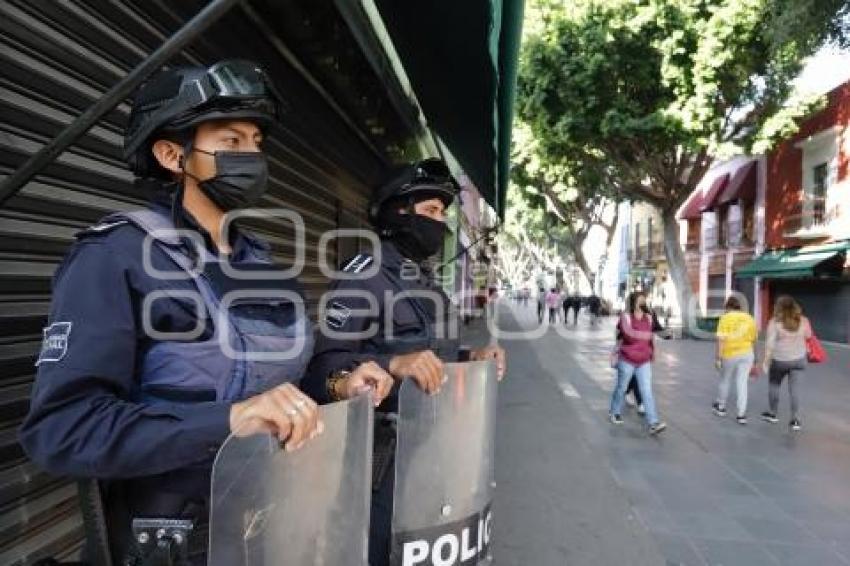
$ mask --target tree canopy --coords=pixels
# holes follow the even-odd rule
[[[611,189],[620,198],[649,202],[661,210],[664,221],[665,249],[682,307],[691,297],[674,214],[717,158],[739,153],[759,153],[795,131],[799,120],[823,102],[820,98],[802,97],[793,90],[793,79],[799,74],[806,58],[830,41],[847,45],[850,8],[843,0],[581,0],[574,2],[535,0],[529,10],[533,20],[522,51],[518,86],[517,117],[527,124],[548,167],[558,167],[580,178],[574,185],[590,197]]]
[[[544,1],[545,24],[527,40],[522,56],[518,95],[518,115],[529,125],[544,153],[574,169],[587,169],[591,175],[608,179],[626,196],[648,201],[662,208],[678,207],[717,155],[765,151],[772,143],[794,131],[797,120],[811,110],[817,100],[796,98],[792,90],[793,80],[800,72],[804,59],[829,39],[845,42],[844,24],[848,8],[842,0],[669,0],[659,1],[608,0],[604,2],[584,2],[558,11]]]

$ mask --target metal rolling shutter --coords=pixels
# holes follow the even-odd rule
[[[799,303],[804,313],[809,319],[815,332],[820,339],[845,344],[850,343],[850,284],[844,281],[826,280],[772,280],[771,285],[771,300],[775,301],[780,295],[790,295]]]
[[[138,208],[144,201],[134,191],[120,153],[128,106],[122,103],[0,209],[0,454],[0,564],[26,564],[46,555],[64,559],[77,555],[83,533],[73,483],[46,475],[28,462],[16,441],[17,429],[27,409],[34,369],[33,365],[50,301],[50,280],[57,264],[73,240],[73,234],[113,210]],[[0,0],[0,175],[5,178],[197,12],[204,2],[66,0],[62,1]],[[216,42],[198,39],[178,59],[183,62],[207,63],[226,57],[247,57],[262,63],[283,89],[293,111],[268,145],[272,181],[264,206],[289,208],[301,214],[307,227],[307,265],[302,277],[313,303],[326,282],[316,266],[315,245],[321,232],[335,227],[341,218],[347,226],[362,225],[368,185],[387,167],[382,154],[351,126],[281,50],[281,46],[258,32],[249,12],[238,7],[213,27]],[[287,225],[265,221],[254,223],[257,230],[273,242],[277,259],[287,264],[295,253]],[[251,4],[257,10],[287,9],[260,1]],[[333,248],[328,261],[338,263]]]
[[[752,314],[754,313],[755,303],[755,287],[753,278],[733,278],[733,286],[734,290],[742,294],[744,299],[746,300],[746,305],[742,304],[744,310]]]

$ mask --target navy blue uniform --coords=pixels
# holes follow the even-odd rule
[[[388,372],[390,359],[396,355],[430,349],[446,362],[458,361],[459,349],[457,317],[447,296],[434,282],[429,273],[416,263],[405,258],[391,241],[382,239],[380,264],[373,275],[334,281],[330,289],[337,294],[325,300],[319,312],[324,314],[324,327],[338,334],[333,337],[321,331],[302,388],[320,403],[330,402],[325,384],[328,376],[336,370],[352,370],[357,364],[373,360]],[[369,551],[370,566],[385,566],[389,560],[393,503],[394,471],[391,464],[375,477],[371,505]],[[368,254],[362,254],[343,263],[343,272],[353,276],[367,273],[374,268],[375,258]],[[384,447],[379,445],[395,435],[380,427],[389,425],[379,415],[376,420],[376,461],[388,456],[377,456]],[[397,385],[377,410],[381,413],[397,412],[398,390]],[[370,302],[362,293],[373,296],[376,303],[369,314]],[[371,328],[373,336],[363,339],[359,334]]]
[[[396,355],[430,349],[446,362],[457,361],[459,349],[457,315],[448,298],[440,287],[434,283],[430,273],[418,264],[405,258],[390,240],[381,240],[381,262],[374,274],[361,276],[375,270],[374,257],[368,254],[361,254],[343,263],[343,272],[356,277],[352,279],[337,279],[329,288],[335,295],[320,306],[320,314],[324,313],[323,327],[336,333],[320,332],[302,388],[319,403],[330,402],[326,388],[326,379],[336,370],[351,370],[364,361],[374,361],[388,372],[390,359]],[[395,390],[377,410],[381,412],[394,412],[397,405],[397,394]],[[363,293],[373,296],[375,301],[369,314],[370,302]],[[371,337],[362,338],[360,333],[370,331]]]
[[[52,473],[80,478],[99,478],[104,480],[107,519],[115,559],[123,562],[130,520],[134,517],[185,517],[205,521],[212,459],[230,431],[229,416],[232,403],[282,382],[300,377],[312,347],[299,359],[300,367],[254,364],[224,355],[215,334],[218,319],[214,303],[233,286],[211,262],[199,278],[165,279],[148,272],[144,265],[146,231],[133,222],[118,217],[82,233],[55,274],[51,308],[29,413],[20,431],[20,441],[32,460]],[[282,308],[279,301],[226,312],[235,336],[249,344],[252,334],[274,335],[292,326],[292,309]],[[233,252],[229,259],[234,268],[253,265],[269,266],[268,245],[237,230],[231,241]],[[149,247],[150,266],[162,272],[181,273],[182,258],[194,255],[177,241],[165,240]],[[170,223],[170,210],[162,205],[144,214],[162,223]],[[198,333],[190,338],[164,339],[150,331],[161,333]],[[185,213],[182,220],[191,228],[197,228]],[[155,301],[144,303],[154,293],[161,294]]]

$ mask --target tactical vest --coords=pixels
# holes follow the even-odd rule
[[[191,397],[192,392],[215,391],[216,401],[236,401],[256,395],[283,383],[300,381],[312,353],[314,342],[312,326],[307,317],[300,286],[293,280],[228,278],[228,285],[220,285],[213,273],[221,275],[221,263],[202,245],[196,246],[198,257],[193,259],[185,252],[185,240],[168,217],[151,209],[110,215],[102,222],[111,224],[129,222],[141,229],[152,239],[152,245],[163,251],[195,285],[207,316],[214,326],[214,336],[205,340],[153,340],[141,355],[138,384],[132,394],[133,400],[151,403],[158,400],[171,401]],[[247,264],[272,266],[267,247],[250,236],[243,234],[248,246],[248,258],[234,267],[240,269]],[[254,269],[251,276],[260,276]]]

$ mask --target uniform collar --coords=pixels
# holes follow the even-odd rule
[[[382,262],[388,267],[392,268],[406,266],[406,267],[415,266],[418,268],[422,269],[422,265],[419,263],[405,256],[394,242],[389,239],[381,239],[381,249],[383,256]]]
[[[417,262],[404,256],[397,246],[389,239],[381,239],[382,264],[392,272],[398,273],[403,280],[417,280],[422,284],[426,284],[431,281],[432,277],[430,266],[427,262]]]
[[[268,243],[247,232],[240,229],[234,224],[229,235],[232,252],[229,259],[234,262],[244,261],[253,257],[263,259],[269,258],[271,248]],[[212,255],[217,255],[216,249],[210,236],[183,207],[179,206],[177,218],[173,218],[171,202],[158,199],[151,199],[150,209],[157,213],[165,216],[170,219],[175,220],[176,228],[194,231],[201,235],[208,252]],[[182,246],[186,244],[182,238],[174,241],[165,241],[164,243]]]

